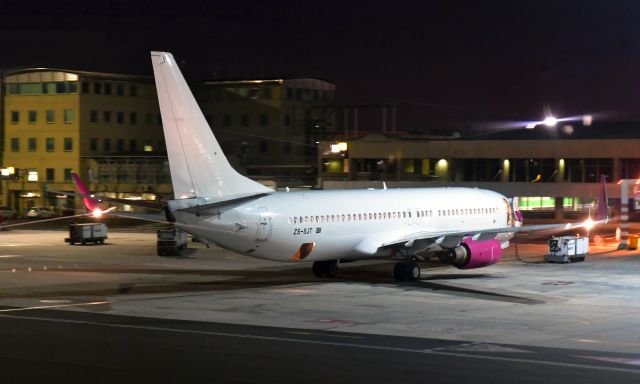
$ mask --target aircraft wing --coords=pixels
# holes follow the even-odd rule
[[[102,201],[115,203],[119,204],[139,206],[144,207],[161,210],[164,210],[164,206],[163,202],[154,200],[134,200],[118,198],[113,198],[102,196],[98,196],[91,194],[87,194],[71,192],[50,190],[46,190],[46,192],[62,194],[77,196],[98,202],[102,202]]]
[[[434,244],[434,243],[446,248],[451,248],[457,246],[466,237],[472,237],[476,240],[488,240],[493,239],[499,234],[551,230],[560,231],[581,228],[587,228],[594,225],[607,222],[606,218],[605,220],[592,221],[588,220],[584,222],[576,223],[545,224],[514,227],[512,226],[507,227],[466,230],[434,231],[420,231],[402,234],[396,233],[376,235],[370,237],[362,241],[356,248],[356,252],[367,255],[375,255],[378,250],[383,248],[394,247],[426,249],[428,245]]]

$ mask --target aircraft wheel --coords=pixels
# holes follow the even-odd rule
[[[314,262],[312,268],[313,272],[316,277],[327,277],[331,278],[336,277],[339,269],[337,260],[329,260],[327,261],[318,261]]]
[[[338,261],[336,260],[331,260],[326,262],[326,277],[333,278],[337,276],[339,268],[338,265]]]
[[[394,266],[393,273],[395,280],[400,281],[405,281],[407,278],[407,266],[405,263],[401,262],[397,262]]]
[[[407,280],[410,281],[415,281],[419,280],[420,276],[420,268],[417,262],[413,261],[412,261],[406,264]]]
[[[314,261],[312,268],[313,272],[316,277],[324,277],[325,275],[325,270],[324,266],[325,266],[324,262],[320,261],[316,261],[315,263]]]

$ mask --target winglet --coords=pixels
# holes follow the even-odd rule
[[[601,175],[599,190],[598,210],[597,213],[596,221],[606,223],[608,222],[608,203],[606,191],[606,175]]]
[[[80,178],[78,174],[74,172],[73,174],[72,172],[72,177],[79,191],[82,195],[90,195],[88,188],[86,186]],[[97,206],[96,202],[86,197],[83,197],[83,201],[87,209],[92,213]]]

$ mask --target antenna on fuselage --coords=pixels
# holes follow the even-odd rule
[[[382,184],[383,182],[383,190],[387,190],[386,182],[383,181]]]

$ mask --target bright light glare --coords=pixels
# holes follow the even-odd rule
[[[590,230],[594,227],[595,224],[591,218],[588,218],[583,224],[585,228],[589,231]]]
[[[543,122],[547,127],[555,127],[558,121],[555,117],[551,116],[549,116],[545,118]]]
[[[95,208],[92,212],[92,216],[97,218],[101,217],[103,213],[101,209],[102,208]]]
[[[526,129],[534,129],[536,127],[536,123],[530,123],[526,125]]]

